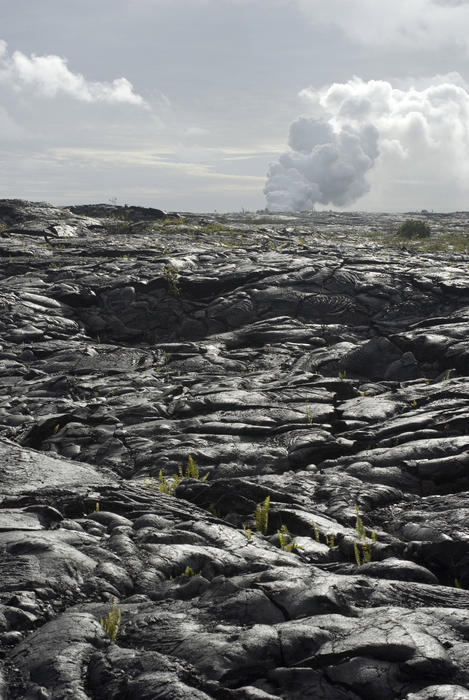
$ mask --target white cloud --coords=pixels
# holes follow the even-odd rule
[[[377,0],[296,0],[299,7],[309,20],[314,24],[332,25],[340,28],[348,37],[367,45],[401,47],[434,50],[441,47],[459,45],[467,50],[469,46],[469,2],[465,0],[395,0],[388,2]]]
[[[466,201],[469,172],[469,92],[460,76],[439,77],[425,87],[396,88],[387,81],[353,79],[345,83],[335,83],[324,89],[307,88],[299,94],[307,103],[313,116],[297,120],[290,128],[290,149],[270,171],[265,191],[270,208],[308,208],[317,203],[350,204],[371,188],[368,204],[374,201],[382,209],[399,207],[402,187],[406,188],[407,208],[412,200],[417,208],[448,208],[450,201]],[[441,201],[427,202],[437,192]],[[373,140],[373,132],[377,135],[376,145]]]
[[[68,68],[66,59],[56,55],[37,56],[33,54],[29,57],[20,51],[16,51],[10,56],[7,50],[7,44],[0,40],[0,83],[10,87],[17,91],[29,90],[37,95],[48,98],[53,98],[62,94],[83,102],[98,102],[130,104],[145,107],[146,103],[140,95],[134,92],[133,86],[124,76],[109,82],[88,81],[82,74],[73,72]]]

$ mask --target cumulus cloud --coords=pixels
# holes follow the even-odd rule
[[[320,24],[339,27],[347,36],[361,43],[369,45],[401,47],[433,50],[438,47],[459,45],[467,50],[469,46],[469,2],[465,0],[393,0],[393,2],[382,2],[372,0],[295,0],[300,9],[314,25]]]
[[[55,55],[37,56],[33,54],[28,56],[18,50],[9,56],[7,45],[4,41],[0,41],[0,84],[6,85],[17,91],[29,91],[46,98],[53,98],[62,94],[83,102],[125,103],[143,107],[147,106],[144,99],[134,91],[132,84],[124,76],[109,82],[88,81],[82,74],[73,72],[69,69],[65,58]]]
[[[335,83],[321,90],[307,88],[299,94],[309,105],[313,117],[297,119],[290,127],[289,149],[269,171],[265,191],[268,208],[274,210],[292,210],[309,209],[317,203],[341,205],[351,204],[366,193],[370,186],[365,177],[367,173],[372,187],[379,186],[389,193],[395,183],[406,183],[408,197],[412,195],[412,187],[426,186],[427,194],[431,186],[464,194],[469,173],[469,92],[461,76],[452,74],[448,76],[439,76],[423,87],[396,88],[386,81],[365,81],[355,78],[346,83]]]

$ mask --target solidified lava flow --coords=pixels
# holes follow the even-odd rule
[[[0,200],[0,697],[113,700],[192,699],[463,700],[469,696],[469,256],[462,245],[468,214],[428,215],[432,240],[402,242],[394,235],[404,216],[324,213],[300,214],[167,215],[156,209],[91,205],[66,209],[17,200]]]

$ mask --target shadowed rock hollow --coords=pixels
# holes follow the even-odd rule
[[[58,209],[45,204],[0,200],[0,698],[190,699],[459,700],[469,698],[469,314],[468,255],[457,251],[467,224],[466,214],[431,217],[432,245],[400,244],[392,235],[403,217],[322,213],[308,216],[241,215],[165,217],[161,210],[103,205]],[[104,626],[112,611],[122,622]]]

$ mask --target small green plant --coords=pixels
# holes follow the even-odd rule
[[[96,502],[95,505],[95,512],[99,512],[100,510],[100,506],[99,502]]]
[[[355,559],[357,566],[361,566],[362,564],[360,553],[357,542],[354,539],[353,544]]]
[[[343,380],[346,379],[347,375],[346,369],[338,372],[338,377]]]
[[[286,525],[282,525],[280,529],[276,531],[278,536],[280,546],[282,551],[291,552],[295,551],[297,549],[304,549],[299,545],[295,541],[291,536]]]
[[[173,475],[172,481],[168,481],[160,469],[158,477],[159,482],[158,489],[160,492],[169,495],[175,495],[176,490],[180,483],[183,478],[178,475]]]
[[[356,519],[356,521],[355,528],[360,538],[366,538],[366,531],[361,518],[358,505],[355,505]]]
[[[417,407],[417,402],[414,398],[414,400],[410,402],[410,405],[415,408]]]
[[[459,589],[462,589],[462,586],[458,578],[455,578],[454,581],[454,586]]]
[[[185,478],[187,479],[191,478],[204,482],[208,479],[209,473],[208,471],[203,477],[200,477],[198,468],[195,461],[191,455],[188,455],[187,463],[184,471],[180,465],[178,469],[179,475],[181,480]]]
[[[358,566],[361,566],[362,564],[371,562],[372,558],[372,550],[370,545],[368,544],[366,530],[360,515],[358,505],[355,505],[356,519],[355,529],[360,540],[359,542],[354,540],[353,544],[355,560]],[[376,543],[376,535],[375,531],[371,531],[371,539],[373,543]]]
[[[162,225],[165,226],[170,226],[182,224],[184,223],[184,217],[174,216],[172,217],[167,217],[162,221]],[[152,227],[154,231],[158,231],[160,226],[156,225]]]
[[[312,424],[313,420],[313,414],[311,405],[308,404],[306,407],[306,417],[309,424]]]
[[[326,543],[328,547],[332,549],[335,545],[335,539],[333,535],[326,535]]]
[[[427,238],[431,236],[431,230],[429,225],[425,221],[410,219],[405,220],[399,227],[397,231],[397,235],[401,237],[409,239],[414,238]]]
[[[155,486],[155,480],[153,476],[151,476],[148,481],[146,478],[144,478],[143,483],[144,487],[149,488],[153,490]]]
[[[166,281],[168,286],[168,290],[171,295],[176,297],[180,296],[180,290],[178,282],[178,271],[176,267],[172,266],[165,266],[163,269],[163,275]]]
[[[208,478],[209,472],[200,478],[199,471],[194,460],[190,454],[185,469],[180,466],[178,468],[178,473],[166,478],[163,474],[162,470],[160,469],[158,477],[158,490],[162,493],[169,495],[174,496],[178,487],[183,480],[191,478],[196,479],[201,482],[205,482]],[[144,480],[144,486],[154,489],[154,481],[152,476],[149,483]]]
[[[54,427],[53,431],[55,435],[59,430],[60,428],[60,424],[56,424]]]
[[[217,222],[212,222],[214,223],[208,223],[202,226],[202,232],[206,234],[214,234],[219,233],[226,230],[226,226],[224,226]]]
[[[249,543],[252,537],[252,530],[244,524],[243,525],[243,533],[248,541]]]
[[[317,543],[318,542],[319,544],[320,540],[320,533],[315,522],[313,521],[312,520],[312,525],[314,533],[314,537]]]
[[[196,465],[195,461],[191,455],[188,455],[187,463],[185,471],[185,474],[186,478],[191,478],[198,479],[199,477],[199,471]]]
[[[170,575],[169,579],[171,580],[171,581],[178,578],[185,578],[183,577],[189,578],[196,575],[196,572],[190,566],[186,566],[185,570],[179,574],[175,575],[176,576]],[[199,571],[198,574],[201,574],[201,571]]]
[[[255,517],[256,529],[260,532],[265,535],[267,534],[268,526],[269,513],[270,501],[270,496],[267,496],[263,503],[257,504],[256,509],[254,516]]]
[[[371,547],[366,542],[362,542],[361,544],[362,554],[362,559],[363,563],[367,563],[371,562],[372,558],[372,554]]]
[[[111,610],[105,619],[101,618],[100,623],[106,633],[112,642],[116,641],[119,631],[122,617],[121,610],[114,604]]]
[[[281,529],[277,530],[278,537],[280,546],[283,551],[285,551],[290,541],[289,533],[288,529],[286,525],[281,525]]]

